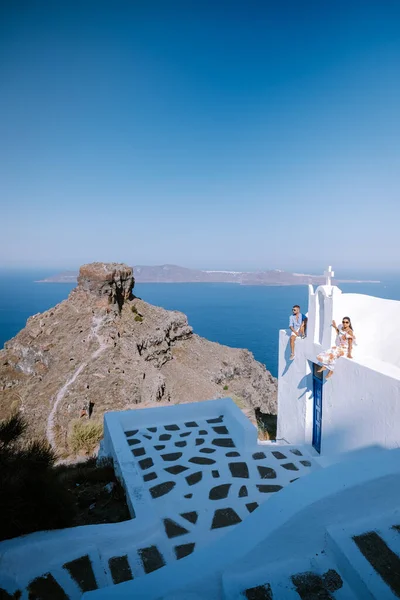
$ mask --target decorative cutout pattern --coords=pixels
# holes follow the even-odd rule
[[[127,555],[122,556],[109,558],[109,567],[112,577],[114,584],[118,584],[128,580],[132,580],[133,578]]]
[[[135,511],[135,498],[152,509],[156,526],[150,528],[148,537],[132,537],[126,547],[121,547],[118,556],[104,554],[103,573],[109,571],[109,582],[120,583],[152,572],[173,560],[180,560],[224,534],[245,519],[265,501],[285,486],[311,471],[314,466],[313,459],[293,447],[274,444],[244,446],[241,436],[237,436],[237,423],[231,428],[229,415],[204,420],[170,423],[126,431],[123,440],[125,448],[124,462],[121,466],[122,474],[135,472],[135,496],[130,497]],[[95,589],[104,584],[102,571],[95,562],[95,555],[82,548],[77,558],[63,565],[63,577],[69,577],[82,592]],[[47,564],[44,570],[26,584],[28,595],[46,600],[66,600],[68,596],[62,587],[64,580],[58,582],[58,571],[48,572]],[[270,589],[264,584],[243,591],[244,596],[251,599],[270,598]],[[294,582],[300,591],[302,583],[299,579]],[[324,594],[329,590],[324,579]]]
[[[181,545],[175,547],[175,553],[178,560],[187,556],[191,554],[193,551],[195,547],[195,543],[191,543],[187,544]]]
[[[225,509],[217,509],[214,514],[214,516],[211,527],[213,529],[230,526],[241,522],[242,519],[239,516],[232,508],[227,508]]]
[[[154,499],[164,495],[171,491],[174,486],[176,485],[175,482],[168,481],[163,483],[162,483],[150,488],[150,492],[153,498]]]
[[[140,549],[138,553],[141,559],[145,573],[147,574],[152,572],[166,565],[163,557],[156,546],[151,546],[151,547]]]
[[[267,583],[262,585],[247,589],[244,594],[245,598],[248,600],[273,600],[273,597],[270,585]]]
[[[145,573],[149,572],[163,565],[173,555],[179,560],[210,541],[210,536],[219,536],[246,518],[266,500],[292,481],[294,473],[299,477],[310,472],[313,465],[308,456],[304,457],[300,451],[289,446],[272,445],[245,447],[232,433],[228,416],[221,415],[211,419],[164,424],[160,426],[126,432],[127,444],[132,446],[132,460],[135,464],[137,472],[142,478],[144,491],[148,491],[162,522],[161,532],[150,548],[138,549]]]
[[[67,596],[62,588],[59,584],[50,573],[44,575],[35,579],[29,584],[28,588],[29,598],[39,598],[47,600],[68,600],[68,596]]]
[[[167,533],[168,538],[172,538],[180,536],[185,534],[188,533],[188,530],[178,524],[174,521],[170,519],[164,519],[164,524],[166,535]]]
[[[94,574],[91,561],[88,555],[85,555],[68,563],[64,564],[64,569],[66,569],[79,586],[83,592],[85,592],[97,589],[97,583]]]

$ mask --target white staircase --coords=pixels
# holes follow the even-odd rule
[[[101,589],[114,590],[127,582],[132,583],[151,576],[154,571],[167,571],[171,565],[179,563],[214,545],[280,492],[321,467],[301,448],[273,443],[258,443],[256,429],[231,400],[226,399],[181,406],[106,414],[104,451],[113,458],[116,470],[124,486],[133,519],[117,524],[87,526],[60,531],[42,532],[0,544],[0,587],[8,594],[21,593],[21,600],[37,597],[43,600],[79,600],[84,593],[101,593]],[[13,583],[2,583],[2,573],[13,576]]]
[[[400,509],[377,519],[358,520],[326,529],[326,548],[307,557],[264,565],[249,571],[229,571],[222,576],[223,592],[221,597],[225,600],[300,600],[397,600],[400,596]]]
[[[400,502],[400,450],[390,450],[373,453],[368,449],[331,466],[316,471],[273,496],[242,523],[223,537],[196,553],[142,578],[84,595],[85,600],[127,600],[133,598],[152,600],[204,599],[214,600],[393,600],[400,597]]]
[[[139,411],[141,423],[119,423],[122,413],[116,414],[108,443],[116,439],[114,459],[136,517],[124,523],[88,526],[53,532],[42,532],[0,544],[0,599],[40,600],[162,600],[393,600],[400,597],[400,450],[359,451],[323,468],[301,448],[285,445],[257,443],[254,429],[234,411],[222,401],[197,404],[197,415],[167,410],[168,421],[158,411]],[[154,423],[155,414],[161,417]]]
[[[400,597],[400,510],[396,510],[384,516],[361,520],[334,527],[328,528],[328,542],[330,550],[342,572],[361,598],[380,600],[393,600]]]
[[[325,554],[299,560],[289,560],[284,563],[271,564],[252,572],[228,576],[223,578],[223,600],[323,600],[355,600],[359,598],[353,592],[348,583],[343,577],[333,559]]]

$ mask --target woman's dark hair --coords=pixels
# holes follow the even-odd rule
[[[354,334],[354,331],[351,321],[350,317],[344,316],[346,317],[343,317],[342,321],[344,320],[348,320],[349,322],[349,327],[353,332]]]

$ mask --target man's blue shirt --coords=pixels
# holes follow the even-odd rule
[[[305,315],[301,313],[297,314],[299,315],[291,315],[289,321],[289,327],[293,327],[296,330],[298,330],[305,319]]]

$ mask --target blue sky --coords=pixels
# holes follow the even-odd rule
[[[137,264],[173,263],[191,267],[238,269],[278,268],[301,271],[320,271],[329,263],[342,270],[396,270],[399,246],[400,188],[400,3],[395,1],[359,2],[207,2],[142,2],[32,3],[15,1],[1,3],[0,26],[0,187],[1,209],[0,266],[72,268],[93,260],[114,260]]]

